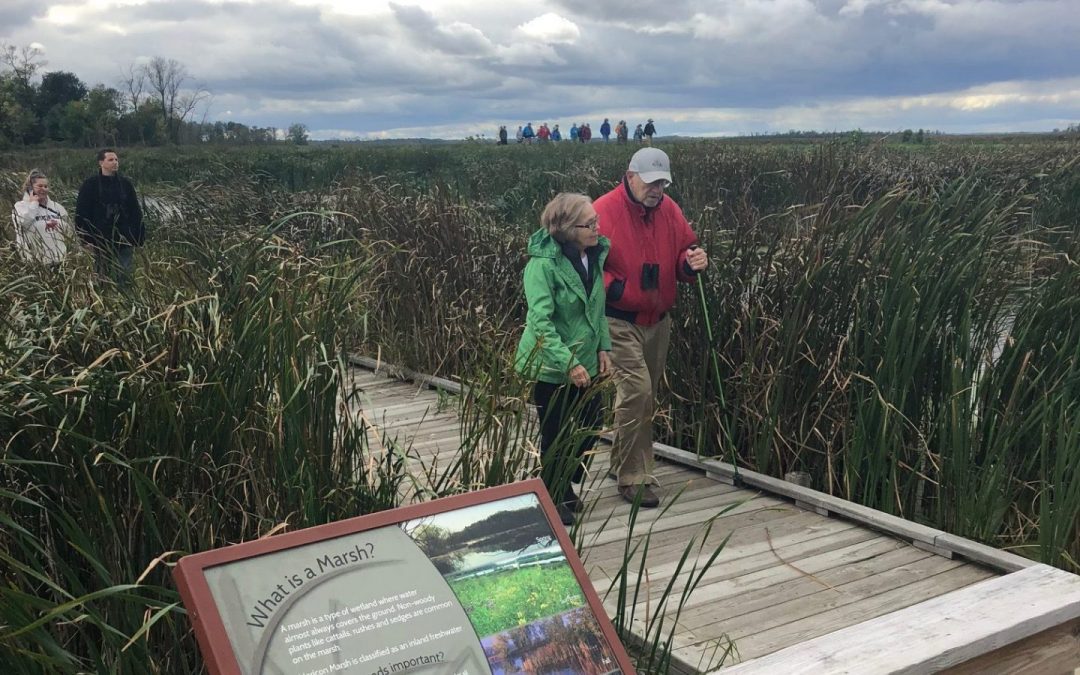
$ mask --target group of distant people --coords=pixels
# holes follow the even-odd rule
[[[562,141],[563,137],[558,124],[549,129],[547,123],[543,123],[535,130],[530,122],[518,127],[515,138],[517,143],[522,144],[557,142]],[[606,144],[614,134],[615,142],[623,145],[629,141],[630,131],[625,120],[621,120],[612,128],[609,118],[605,118],[600,127],[600,136]],[[650,117],[644,125],[638,124],[633,132],[633,138],[636,143],[650,145],[656,133],[655,121]],[[590,123],[573,123],[568,133],[568,137],[571,142],[589,143],[592,139],[592,131]],[[498,132],[498,145],[508,145],[509,139],[506,125],[500,125]]]
[[[25,259],[51,266],[59,266],[76,250],[77,242],[92,255],[96,274],[124,286],[131,282],[134,268],[133,248],[143,244],[145,237],[141,206],[134,187],[129,179],[119,174],[119,157],[113,149],[102,149],[97,154],[98,172],[83,182],[77,194],[74,223],[70,222],[67,210],[50,196],[49,178],[42,171],[35,169],[30,172],[24,184],[22,197],[15,204],[11,215],[17,249]]]
[[[532,397],[541,421],[541,473],[563,523],[570,526],[584,505],[572,486],[584,479],[583,457],[593,446],[602,421],[601,399],[591,387],[599,380],[610,376],[615,378],[614,429],[609,476],[617,480],[619,496],[646,509],[658,506],[662,497],[653,486],[652,420],[670,338],[677,282],[692,282],[708,265],[708,258],[678,205],[663,193],[672,181],[669,156],[657,147],[637,150],[619,184],[593,202],[584,194],[560,193],[542,211],[540,227],[528,240],[528,259],[523,276],[527,310],[525,328],[515,355],[516,369],[534,382]]]

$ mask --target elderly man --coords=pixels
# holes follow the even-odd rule
[[[135,189],[130,180],[119,174],[119,160],[116,152],[109,148],[100,150],[97,156],[99,172],[85,181],[79,189],[76,205],[76,228],[84,242],[93,254],[97,275],[112,279],[122,286],[131,284],[133,272],[133,247],[143,245],[145,234],[141,210]]]
[[[629,502],[639,500],[642,507],[658,506],[660,497],[649,483],[653,467],[652,422],[658,385],[664,369],[671,328],[669,312],[676,300],[676,281],[691,282],[709,263],[679,206],[663,193],[672,180],[668,155],[657,148],[643,148],[634,154],[621,184],[594,202],[602,235],[610,239],[611,247],[604,270],[606,308],[612,344],[611,358],[616,374],[615,425],[611,467],[618,480],[620,495]]]

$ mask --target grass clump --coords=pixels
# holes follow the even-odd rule
[[[208,249],[194,241],[176,242],[145,260],[135,289],[126,292],[89,278],[81,265],[58,271],[32,270],[10,256],[3,261],[4,314],[0,336],[0,438],[6,438],[0,456],[0,553],[5,569],[0,601],[0,660],[22,672],[133,671],[197,672],[202,668],[167,570],[179,555],[261,536],[286,527],[300,527],[394,506],[405,474],[398,460],[368,454],[363,426],[342,405],[346,372],[343,356],[353,317],[363,308],[360,284],[368,269],[346,243],[307,247],[268,232]]]

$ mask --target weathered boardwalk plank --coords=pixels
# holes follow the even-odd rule
[[[951,535],[750,472],[744,472],[752,489],[731,485],[731,466],[660,445],[655,478],[667,498],[660,509],[639,511],[632,532],[628,522],[631,507],[617,495],[615,481],[607,477],[608,453],[602,445],[594,453],[582,495],[588,506],[573,532],[592,582],[601,594],[608,590],[625,557],[627,536],[636,547],[629,582],[633,586],[640,555],[647,555],[636,606],[626,608],[637,620],[659,604],[690,541],[695,541],[690,564],[699,564],[723,543],[724,549],[701,577],[675,621],[676,603],[669,603],[664,624],[675,627],[673,672],[710,673],[726,639],[734,640],[739,664],[720,667],[724,673],[862,673],[929,672],[965,663],[995,664],[988,653],[1009,663],[1080,664],[1080,642],[1070,630],[1080,616],[1080,578]],[[392,445],[407,454],[410,470],[422,480],[441,471],[456,454],[463,434],[454,396],[461,386],[446,380],[402,371],[421,383],[405,382],[369,370],[355,369],[349,405],[371,425],[368,434],[372,449]],[[676,598],[686,584],[685,570],[671,585]],[[604,604],[613,614],[617,600],[611,592]],[[446,388],[450,393],[436,394],[425,383]],[[968,637],[968,617],[978,624]]]

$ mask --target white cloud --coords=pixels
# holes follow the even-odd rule
[[[536,40],[550,44],[573,44],[580,38],[581,32],[578,26],[573,22],[555,13],[546,13],[519,26],[518,30],[525,35]]]

